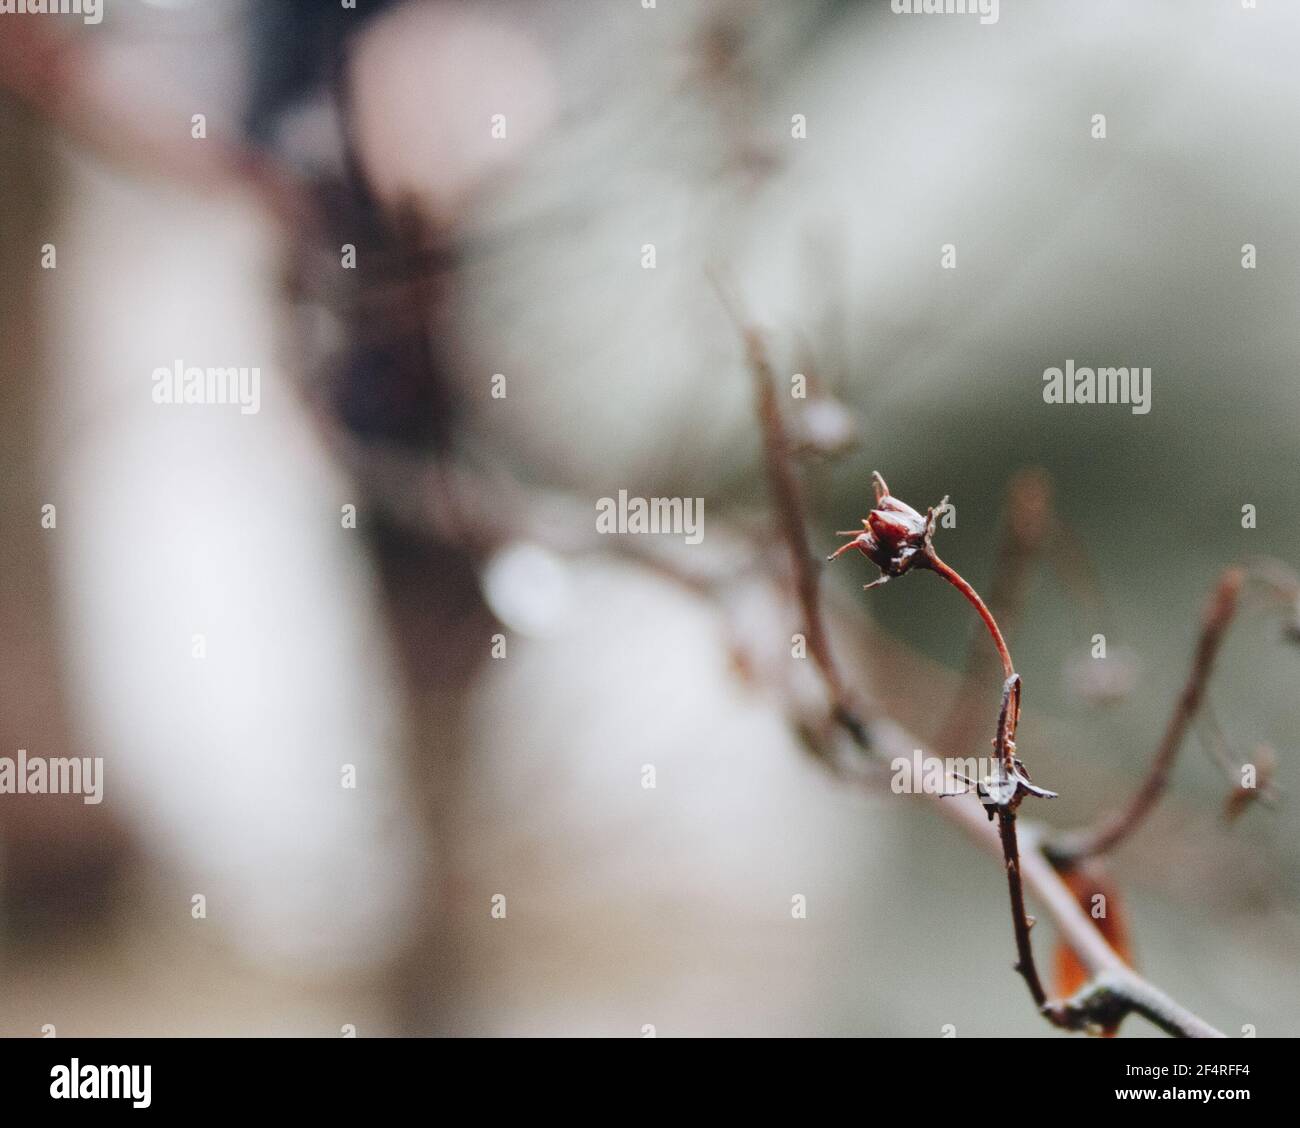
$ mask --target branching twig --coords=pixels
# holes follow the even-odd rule
[[[1006,868],[1018,957],[1017,970],[1022,974],[1041,1013],[1058,1027],[1079,1030],[1139,1012],[1169,1034],[1190,1037],[1214,1037],[1222,1034],[1131,970],[1091,922],[1041,848],[1038,833],[1027,827],[1027,847],[1022,857],[1014,813],[1023,794],[1036,792],[1015,755],[1014,735],[1020,708],[1020,681],[995,620],[971,587],[935,555],[929,541],[937,509],[922,516],[891,497],[877,474],[877,502],[894,501],[872,513],[862,533],[840,551],[857,545],[883,569],[880,583],[914,565],[931,567],[957,586],[977,610],[993,638],[1007,674],[995,742],[1000,772],[983,786],[1002,800],[995,806],[1000,822],[996,836],[974,807],[935,799],[934,808],[959,824],[987,849],[1002,855]],[[808,547],[807,524],[772,387],[772,372],[759,335],[737,316],[758,391],[759,413],[769,474],[783,534],[797,572],[796,584],[809,639],[823,640],[815,654],[832,702],[838,701],[836,686],[842,685],[831,656],[818,596],[820,582]],[[1026,885],[1047,908],[1061,934],[1092,978],[1089,986],[1072,1000],[1049,1001],[1034,964],[1024,893]],[[885,763],[908,757],[918,742],[896,724],[879,717],[848,720],[840,715],[839,722],[859,748]]]
[[[1090,985],[1071,999],[1045,1002],[1040,1009],[1047,1019],[1061,1028],[1080,1031],[1107,1021],[1113,1024],[1130,1012],[1140,1014],[1171,1035],[1179,1037],[1223,1037],[1222,1033],[1162,991],[1128,966],[1103,937],[1048,858],[1042,846],[1041,833],[1031,824],[1020,824],[1018,867],[1025,889],[1047,913],[1062,939],[1074,952],[1090,977]],[[980,847],[993,856],[1005,856],[1000,838],[977,807],[926,795],[931,809],[961,827]],[[887,763],[899,758],[909,758],[919,743],[905,729],[883,718],[872,718],[866,724],[866,741],[860,746]]]
[[[995,745],[1001,777],[984,783],[1000,795],[1009,786],[1016,801],[998,804],[999,826],[997,834],[974,805],[932,802],[931,807],[964,829],[986,850],[1005,859],[1020,969],[1040,1010],[1058,1026],[1074,1029],[1139,1012],[1171,1035],[1214,1036],[1219,1033],[1131,970],[1098,932],[1052,865],[1033,828],[1021,826],[1022,841],[1017,841],[1015,806],[1028,779],[1014,753],[1014,735],[1019,712],[1020,684],[995,619],[971,587],[928,548],[935,510],[926,519],[924,563],[957,587],[979,612],[998,649],[1006,677]],[[125,112],[87,116],[77,112],[88,84],[80,80],[86,57],[78,45],[61,43],[39,31],[35,24],[18,26],[0,45],[0,89],[8,89],[88,147],[134,167],[192,183],[251,186],[263,199],[271,213],[293,231],[307,227],[312,209],[307,188],[274,160],[239,145],[209,141],[203,147],[159,140]],[[754,376],[769,482],[793,565],[795,588],[811,654],[826,688],[833,718],[857,748],[886,765],[919,747],[915,738],[882,716],[863,717],[854,708],[835,663],[821,610],[820,575],[811,552],[800,489],[761,337],[738,319]],[[1049,1002],[1034,967],[1024,897],[1026,887],[1044,907],[1093,980],[1071,1000]],[[1140,791],[1114,841],[1140,820],[1162,791],[1171,759],[1194,712],[1219,639],[1198,649],[1198,663],[1147,785]],[[406,516],[424,528],[435,527],[456,538],[464,535],[462,495],[471,483],[493,489],[473,476],[459,477],[449,469],[438,481],[414,482],[417,499]],[[508,535],[503,527],[482,531],[480,550],[499,542]],[[679,577],[693,586],[700,580],[683,573]],[[429,502],[439,497],[444,504],[431,512]]]
[[[622,548],[628,539],[576,534],[590,523],[578,518],[588,507],[563,496],[526,491],[527,497],[513,498],[521,487],[451,467],[434,479],[418,474],[408,460],[399,460],[372,481],[378,495],[394,504],[408,525],[441,538],[459,539],[467,534],[459,521],[447,521],[446,508],[484,520],[487,513],[501,516],[473,534],[482,551],[521,535],[566,554]],[[1128,1012],[1142,1014],[1172,1035],[1213,1036],[1219,1033],[1132,971],[1104,939],[1046,857],[1034,826],[1021,823],[1014,871],[1027,894],[1045,908],[1065,943],[1073,949],[1094,982],[1072,1000],[1042,1003],[1043,1015],[1061,1028],[1078,1030]],[[783,444],[780,412],[760,412],[766,456],[778,451],[775,487],[781,531],[796,572],[795,589],[815,665],[825,684],[834,723],[871,766],[887,768],[921,746],[916,737],[876,711],[857,712],[846,698],[837,703],[830,686],[846,684],[832,655],[829,634],[822,611],[819,570],[810,552],[802,495]],[[931,809],[957,825],[992,856],[1005,858],[1003,842],[980,807],[927,795]],[[717,571],[709,567],[681,578],[688,586],[705,593],[716,587],[734,562],[726,552]],[[1011,755],[1015,731],[1009,722],[1015,711],[1009,689],[1000,746]],[[819,762],[857,786],[867,779],[826,757]],[[1029,924],[1022,894],[1015,919],[1025,922],[1016,944],[1028,943]],[[377,469],[372,457],[361,457],[361,465]]]
[[[922,517],[919,512],[892,496],[882,476],[875,472],[873,478],[876,506],[864,521],[862,533],[846,533],[854,538],[834,554],[831,559],[854,547],[881,569],[881,577],[866,587],[871,588],[918,567],[931,570],[957,589],[977,611],[993,641],[1003,667],[1004,682],[995,743],[996,758],[991,773],[980,781],[972,781],[991,818],[998,820],[1018,955],[1016,970],[1023,976],[1037,1006],[1042,1009],[1048,1000],[1035,964],[1029,933],[1032,923],[1025,911],[1015,812],[1025,796],[1055,797],[1053,793],[1034,786],[1015,752],[1014,737],[1020,714],[1021,684],[1004,637],[994,616],[974,588],[936,553],[932,543],[936,519],[948,504],[946,498]]]

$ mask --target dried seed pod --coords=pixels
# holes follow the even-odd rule
[[[864,531],[844,531],[837,534],[854,538],[828,557],[834,559],[850,549],[857,549],[882,571],[882,576],[867,587],[884,583],[890,578],[904,574],[919,558],[924,549],[932,516],[923,515],[891,495],[883,478],[878,472],[873,472],[873,486],[875,494],[875,506],[863,521]]]

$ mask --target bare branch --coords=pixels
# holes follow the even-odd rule
[[[995,749],[1003,778],[1011,780],[1011,791],[996,808],[1010,900],[1014,933],[1018,955],[1016,969],[1024,978],[1036,1005],[1042,1009],[1048,1000],[1036,967],[1030,935],[1033,922],[1026,912],[1016,822],[1019,786],[1015,776],[1018,764],[1014,754],[1014,735],[1020,711],[1021,680],[1014,672],[1008,678],[1004,687],[995,740]]]
[[[1222,574],[1213,591],[1205,612],[1200,635],[1190,671],[1148,773],[1124,809],[1092,829],[1079,831],[1063,837],[1048,848],[1055,864],[1067,866],[1083,858],[1108,852],[1128,836],[1145,820],[1165,791],[1172,766],[1189,727],[1197,714],[1223,638],[1236,613],[1245,572],[1239,567],[1230,567]]]
[[[1018,869],[1026,890],[1051,919],[1062,940],[1073,950],[1091,978],[1089,986],[1071,999],[1045,1002],[1040,1009],[1048,1020],[1064,1029],[1082,1030],[1099,1023],[1103,1017],[1114,1023],[1128,1013],[1141,1014],[1171,1036],[1192,1038],[1221,1037],[1225,1035],[1130,968],[1096,928],[1045,853],[1040,830],[1031,824],[1021,824]],[[978,807],[927,795],[929,808],[962,828],[982,849],[994,856],[1005,856],[1000,838]],[[874,717],[867,722],[867,742],[862,746],[887,763],[896,758],[908,758],[918,745],[915,737],[891,721]],[[1107,1014],[1097,1014],[1098,991],[1105,989]]]
[[[970,585],[937,557],[929,543],[936,511],[932,509],[926,518],[925,564],[956,586],[976,608],[994,640],[1007,675],[995,742],[997,757],[1010,791],[996,807],[999,827],[995,838],[974,807],[935,799],[937,810],[960,824],[990,850],[1001,853],[1006,870],[1017,954],[1017,970],[1024,978],[1037,1008],[1053,1023],[1066,1029],[1085,1029],[1105,1017],[1114,1022],[1128,1012],[1141,1013],[1169,1033],[1181,1036],[1219,1036],[1219,1032],[1133,972],[1083,913],[1066,885],[1036,843],[1022,860],[1017,836],[1016,811],[1027,778],[1015,754],[1014,736],[1020,709],[1020,681],[996,621]],[[906,756],[920,743],[894,724],[874,718],[865,723],[845,705],[843,685],[832,657],[820,607],[820,580],[812,564],[803,504],[775,394],[772,370],[759,333],[740,319],[724,294],[723,298],[741,330],[755,386],[769,480],[781,530],[796,570],[796,587],[813,654],[839,723],[859,748],[884,763]],[[1094,979],[1085,993],[1074,1000],[1050,1002],[1034,962],[1030,932],[1034,922],[1025,911],[1025,883],[1048,908],[1059,930]],[[877,503],[889,488],[877,478]]]
[[[821,570],[811,550],[804,513],[803,493],[795,470],[791,446],[776,393],[775,375],[761,333],[743,319],[736,303],[716,275],[710,275],[719,297],[740,332],[753,382],[756,410],[761,430],[766,473],[783,540],[788,548],[794,579],[794,585],[810,653],[823,679],[834,717],[860,741],[865,731],[836,666],[821,610]]]

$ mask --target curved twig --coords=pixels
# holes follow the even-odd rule
[[[1148,772],[1129,802],[1121,811],[1093,828],[1074,832],[1060,838],[1048,847],[1049,855],[1058,866],[1070,866],[1085,858],[1108,852],[1126,838],[1146,819],[1165,791],[1173,763],[1191,724],[1200,709],[1206,687],[1225,634],[1237,612],[1238,600],[1245,575],[1241,567],[1230,567],[1223,572],[1211,593],[1190,671]]]

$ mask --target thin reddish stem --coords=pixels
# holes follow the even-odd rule
[[[969,601],[979,614],[993,639],[1003,666],[1004,678],[1011,678],[1015,672],[1011,656],[1000,629],[993,615],[975,590],[962,576],[943,561],[931,549],[926,555],[925,559],[928,566],[951,584]]]
[[[1000,523],[1001,534],[992,575],[988,605],[995,610],[1000,620],[1012,627],[1023,607],[1027,588],[1033,569],[1045,551],[1058,521],[1052,510],[1050,481],[1042,469],[1027,469],[1015,475],[1008,487]],[[970,638],[965,659],[962,682],[939,732],[936,743],[943,749],[964,749],[973,742],[981,695],[982,646],[977,633]]]
[[[1015,804],[1011,803],[997,807],[999,835],[1003,851],[1017,955],[1016,970],[1024,979],[1037,1008],[1051,1020],[1060,1023],[1060,1016],[1046,1008],[1048,997],[1037,970],[1030,934],[1032,923],[1026,911],[1017,833]],[[936,555],[927,537],[924,554],[926,564],[959,591],[977,611],[992,637],[1003,666],[1005,681],[994,749],[1004,770],[1010,771],[1013,763],[1012,741],[1019,719],[1021,686],[1007,645],[995,618],[979,595],[965,579]]]

